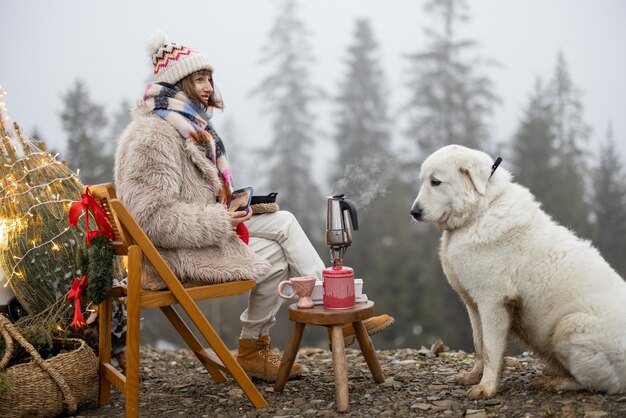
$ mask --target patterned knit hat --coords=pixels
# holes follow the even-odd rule
[[[151,56],[154,67],[154,82],[164,82],[174,84],[181,80],[185,77],[197,71],[205,69],[212,71],[213,69],[207,58],[194,51],[187,47],[177,43],[169,42],[166,34],[162,31],[158,31],[147,41],[147,52]]]

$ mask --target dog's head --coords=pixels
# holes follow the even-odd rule
[[[456,145],[450,145],[442,148],[433,153],[423,162],[420,173],[421,187],[411,209],[411,214],[416,220],[433,223],[443,230],[452,230],[464,225],[476,217],[478,211],[487,194],[488,182],[494,181],[495,175],[490,181],[491,169],[494,162],[490,156],[483,152]]]

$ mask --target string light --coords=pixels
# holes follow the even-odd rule
[[[48,167],[54,164],[58,164],[60,162],[54,161],[41,166],[36,167],[33,169],[28,170],[25,166],[24,168],[25,174],[19,179],[16,181],[18,182],[22,180],[28,176],[30,174],[34,172]]]
[[[17,160],[11,164],[6,164],[5,162],[4,166],[8,168],[13,168],[15,165],[24,161],[30,160],[30,156],[39,155],[48,155],[48,153],[42,152],[34,152],[27,156],[23,157]],[[56,158],[57,154],[52,158]]]
[[[72,205],[73,200],[69,199],[63,199],[46,201],[42,202],[37,199],[39,203],[30,207],[30,208],[25,212],[32,217],[33,215],[31,212],[31,210],[37,207],[48,204],[57,204],[63,202],[64,202],[68,203],[68,207]]]
[[[64,180],[68,180],[73,178],[78,181],[80,182],[80,179],[76,178],[76,177],[73,173],[68,176],[63,178],[58,178],[46,183],[44,183],[34,186],[30,186],[24,191],[20,193],[13,194],[2,196],[0,197],[0,201],[5,200],[3,199],[13,198],[26,194],[41,187],[45,187],[45,185],[49,185],[54,183],[56,182],[60,182],[60,183]]]
[[[38,245],[34,246],[28,250],[20,260],[16,263],[11,272],[11,273],[7,279],[7,283],[11,281],[13,276],[16,275],[20,276],[22,273],[16,272],[17,268],[24,259],[26,259],[28,254],[37,249],[48,245],[61,236],[71,228],[67,227],[63,231],[55,236],[49,240]]]

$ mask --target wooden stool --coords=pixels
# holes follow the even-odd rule
[[[376,383],[383,383],[385,378],[370,338],[362,321],[373,316],[374,312],[374,302],[369,301],[362,303],[357,303],[354,308],[338,310],[325,309],[320,305],[307,309],[298,309],[294,303],[288,307],[289,319],[295,322],[293,331],[282,358],[274,388],[275,392],[282,392],[296,357],[299,348],[305,325],[310,324],[331,327],[330,337],[331,341],[333,369],[335,377],[336,395],[338,411],[344,412],[349,410],[348,386],[348,377],[342,326],[348,323],[352,323],[361,351]]]

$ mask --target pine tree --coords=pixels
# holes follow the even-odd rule
[[[558,176],[558,152],[554,130],[555,122],[551,104],[547,93],[538,78],[535,85],[535,89],[530,97],[526,110],[512,142],[514,174],[516,181],[530,189],[548,213],[552,213],[558,204],[555,198],[555,189],[552,180]]]
[[[474,41],[460,38],[457,32],[459,25],[467,19],[467,6],[465,0],[429,0],[424,8],[436,18],[440,26],[427,29],[426,34],[429,39],[429,45],[425,51],[416,53],[409,56],[411,78],[407,84],[411,97],[407,104],[409,123],[406,134],[409,139],[415,142],[421,157],[425,157],[442,146],[455,143],[478,149],[489,150],[487,119],[498,100],[494,93],[491,80],[476,69],[483,63],[477,58],[470,59],[465,57],[476,45]]]
[[[77,274],[76,251],[85,242],[84,233],[68,227],[68,212],[70,203],[81,199],[82,189],[80,181],[66,165],[58,161],[43,148],[39,148],[23,136],[17,124],[12,126],[8,124],[8,118],[0,105],[0,135],[2,141],[0,147],[0,264],[5,273],[9,285],[22,305],[31,315],[41,312],[53,304],[66,293]]]
[[[337,182],[333,188],[333,193],[345,193],[349,196],[369,202],[374,195],[382,192],[380,181],[389,182],[387,174],[394,165],[391,161],[391,140],[385,78],[379,62],[378,43],[375,39],[369,21],[361,19],[356,22],[353,44],[348,48],[346,63],[348,68],[339,88],[340,93],[337,98],[338,108],[336,127],[335,142],[338,149],[333,182]]]
[[[553,180],[560,186],[555,191],[557,206],[553,208],[553,215],[561,223],[572,228],[581,235],[590,236],[590,228],[588,218],[590,208],[587,198],[585,180],[589,174],[584,149],[588,142],[591,131],[589,127],[583,120],[583,108],[580,89],[573,83],[566,63],[562,53],[558,53],[554,76],[550,85],[550,91],[552,106],[554,111],[556,142],[559,149],[559,176]]]
[[[264,165],[269,173],[269,188],[279,193],[279,203],[282,209],[290,210],[299,220],[303,228],[310,236],[313,231],[315,237],[319,237],[323,228],[323,200],[317,185],[312,181],[311,174],[312,147],[315,141],[314,115],[310,109],[313,98],[318,94],[310,82],[311,49],[308,37],[309,33],[303,22],[298,17],[295,3],[291,0],[284,0],[281,5],[278,16],[271,29],[267,45],[260,63],[275,66],[254,93],[261,97],[264,107],[272,117],[273,139],[265,154]]]
[[[74,169],[80,169],[80,177],[85,184],[95,184],[112,180],[112,159],[102,135],[103,130],[107,124],[107,120],[103,107],[92,102],[83,81],[77,80],[72,88],[63,96],[64,108],[61,114],[62,126],[68,136],[67,143],[67,158],[68,166]]]
[[[459,38],[458,26],[467,19],[467,6],[465,0],[429,0],[424,9],[436,18],[440,26],[425,29],[430,43],[425,50],[409,56],[410,76],[407,86],[411,95],[406,107],[409,119],[408,128],[405,133],[408,139],[413,142],[421,160],[442,146],[450,144],[458,144],[474,148],[490,151],[487,119],[498,102],[490,79],[482,73],[483,62],[477,58],[467,57],[475,48],[475,41]],[[441,269],[436,249],[439,245],[439,233],[431,229],[419,228],[417,236],[403,244],[414,250],[411,254],[415,257],[416,246],[422,262],[413,269],[404,272],[403,287],[405,292],[420,292],[418,300],[413,302],[413,306],[419,306],[419,316],[413,318],[422,327],[424,335],[417,333],[413,340],[423,342],[425,336],[430,339],[439,336],[450,345],[467,348],[473,347],[469,330],[466,309],[449,285]],[[415,195],[415,187],[408,182],[404,184],[409,194]],[[406,214],[409,209],[409,203],[404,209]]]
[[[624,256],[626,252],[626,174],[624,170],[624,163],[620,160],[611,129],[609,126],[606,141],[600,149],[599,163],[593,173],[593,210],[596,218],[594,240],[599,250],[609,263],[620,273],[622,277],[626,277],[626,260]]]

